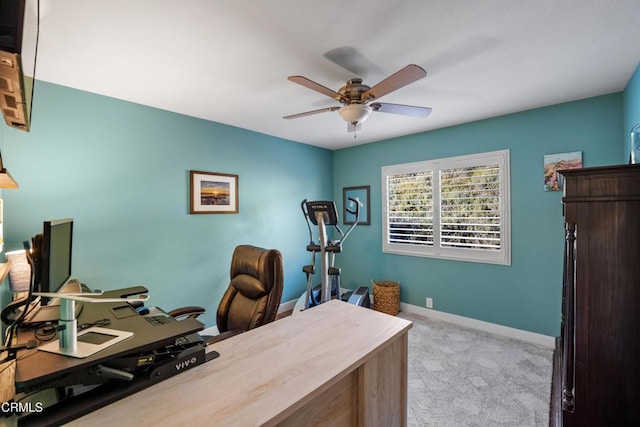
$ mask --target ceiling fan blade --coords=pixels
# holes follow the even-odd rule
[[[330,97],[339,101],[344,97],[337,92],[336,92],[305,77],[301,76],[289,76],[288,80],[313,90]]]
[[[282,117],[284,118],[282,119],[293,119],[321,113],[326,112],[330,112],[338,110],[340,107],[335,106],[337,107],[330,107],[309,111],[295,114]]]
[[[426,76],[426,71],[422,68],[413,64],[411,64],[393,74],[372,87],[367,91],[362,94],[361,100],[374,99],[379,98]]]
[[[374,111],[387,113],[398,114],[402,115],[415,117],[420,118],[424,118],[428,116],[432,111],[432,109],[427,107],[412,106],[399,104],[381,103],[374,103],[369,105]]]

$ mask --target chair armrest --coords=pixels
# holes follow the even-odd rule
[[[175,309],[168,312],[167,314],[172,317],[176,318],[181,317],[195,318],[202,314],[206,311],[203,307],[193,306],[184,307]]]

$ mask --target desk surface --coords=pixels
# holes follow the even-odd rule
[[[70,425],[126,425],[139,420],[145,425],[266,425],[278,423],[345,377],[394,340],[406,334],[413,324],[409,321],[335,300],[212,345],[211,350],[219,351],[220,357],[93,412],[71,423]]]

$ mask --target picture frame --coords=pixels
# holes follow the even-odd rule
[[[238,194],[238,175],[191,170],[190,173],[190,214],[237,214],[239,211]]]
[[[582,168],[582,151],[577,151],[575,152],[562,153],[545,155],[544,158],[544,189],[546,192],[553,191],[562,191],[564,186],[564,180],[562,175],[557,173],[557,170]]]
[[[352,203],[348,198],[353,198],[359,200],[361,205],[358,225],[370,225],[370,186],[357,186],[353,187],[347,187],[343,188],[343,223],[346,225],[350,225],[354,224],[356,219],[354,214],[348,212],[347,208],[353,210]]]
[[[630,164],[640,164],[640,122],[631,129],[630,138],[631,143],[630,148]]]

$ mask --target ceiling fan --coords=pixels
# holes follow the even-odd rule
[[[421,118],[427,117],[431,112],[431,108],[398,104],[372,102],[387,94],[418,80],[426,76],[426,70],[416,65],[410,64],[371,87],[363,83],[361,78],[352,78],[337,92],[306,78],[302,76],[291,76],[287,79],[339,101],[343,106],[334,106],[286,116],[282,118],[291,119],[327,112],[337,111],[348,124],[347,131],[353,132],[359,129],[362,122],[364,122],[373,111],[403,115]]]

